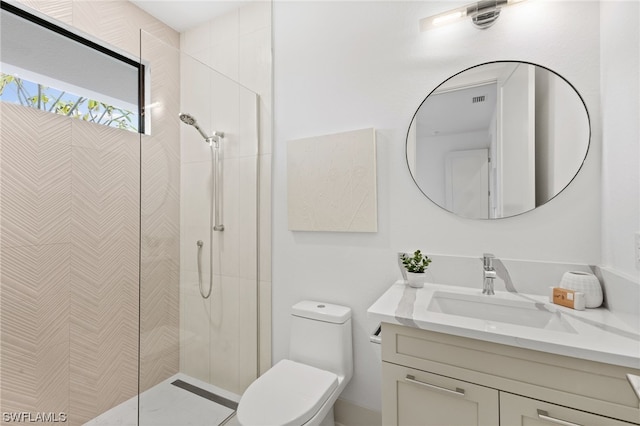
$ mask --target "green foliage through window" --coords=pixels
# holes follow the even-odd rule
[[[138,132],[138,114],[131,111],[113,106],[97,100],[72,94],[13,76],[8,74],[0,73],[0,100],[58,114],[80,119],[86,121],[135,132]]]

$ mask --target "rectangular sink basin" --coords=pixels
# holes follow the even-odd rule
[[[576,333],[575,329],[564,319],[559,311],[543,303],[530,300],[516,300],[497,295],[470,294],[439,291],[435,291],[427,308],[431,312],[470,318],[487,321],[563,332]]]

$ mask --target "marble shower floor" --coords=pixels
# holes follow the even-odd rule
[[[103,413],[85,424],[85,426],[201,426],[219,425],[232,426],[238,425],[234,410],[204,397],[172,384],[176,379],[235,402],[239,402],[239,396],[223,390],[207,383],[190,377],[181,373],[179,373],[140,394],[140,421],[138,425],[138,398],[134,397]]]

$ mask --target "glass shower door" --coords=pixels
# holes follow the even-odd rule
[[[256,94],[201,62],[143,32],[141,36],[141,58],[147,69],[146,84],[146,122],[149,135],[143,135],[141,143],[141,226],[139,425],[220,424],[233,415],[239,396],[258,375],[258,240],[258,98]],[[161,83],[170,79],[174,84]]]

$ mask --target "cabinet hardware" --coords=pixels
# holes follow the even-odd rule
[[[416,380],[415,376],[411,375],[406,375],[405,380],[411,383],[420,385],[434,390],[451,394],[462,397],[466,396],[465,395],[465,390],[460,388],[456,388],[455,390],[451,390],[446,388],[434,385],[417,380]]]
[[[556,424],[562,425],[565,426],[582,426],[582,425],[549,416],[547,411],[539,409],[537,409],[537,414],[539,419],[542,420]]]

